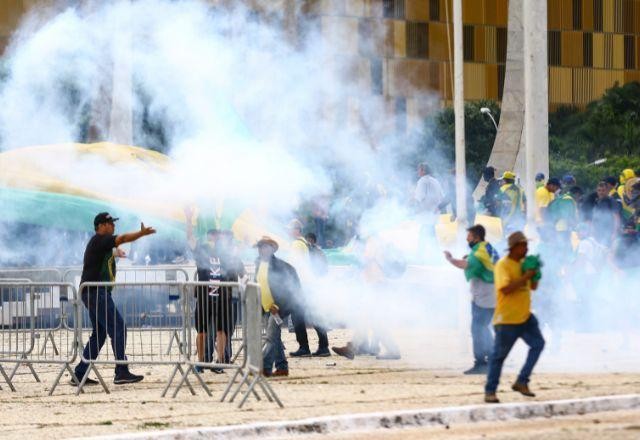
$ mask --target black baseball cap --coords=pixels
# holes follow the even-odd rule
[[[112,223],[119,220],[119,218],[115,218],[111,216],[108,212],[102,212],[98,214],[97,214],[95,218],[94,219],[94,228],[97,228],[99,224],[108,223]]]
[[[562,186],[562,185],[561,181],[557,178],[556,178],[553,177],[549,179],[547,183],[549,185],[553,185],[561,188]]]

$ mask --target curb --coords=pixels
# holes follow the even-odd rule
[[[520,403],[489,405],[477,405],[370,413],[330,416],[290,421],[266,422],[218,427],[208,427],[92,437],[94,439],[139,440],[143,439],[166,440],[239,439],[259,437],[266,438],[312,434],[344,433],[348,432],[435,426],[481,422],[503,421],[578,415],[608,411],[640,409],[640,394],[633,395],[610,396],[529,403]]]

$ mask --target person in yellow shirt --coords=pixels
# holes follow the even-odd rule
[[[294,267],[274,255],[278,248],[278,243],[270,237],[265,236],[256,243],[259,256],[256,262],[256,281],[260,287],[262,307],[268,318],[263,356],[263,376],[288,376],[289,369],[281,337],[281,324],[297,306],[295,298],[299,298],[300,286],[300,280]],[[274,363],[277,370],[273,371]]]
[[[505,231],[514,231],[523,227],[525,222],[525,197],[524,192],[520,186],[515,182],[516,176],[512,171],[504,171],[502,178],[503,184],[500,189],[502,196],[502,209],[501,215]]]
[[[495,335],[495,341],[493,351],[490,358],[488,375],[485,387],[485,403],[499,403],[496,393],[503,364],[511,349],[518,339],[522,338],[529,347],[529,351],[524,365],[511,389],[529,397],[534,397],[528,386],[530,375],[544,347],[545,343],[536,318],[531,312],[531,291],[537,288],[537,281],[532,280],[539,270],[528,270],[523,272],[522,263],[528,251],[528,241],[524,234],[518,231],[511,234],[508,238],[508,255],[499,260],[494,269],[494,277],[496,293],[496,307],[493,320]]]
[[[555,198],[555,193],[562,187],[558,178],[550,178],[545,186],[538,188],[535,193],[536,211],[536,215],[535,217],[536,221],[539,225],[545,223],[546,219],[546,211],[549,205]]]

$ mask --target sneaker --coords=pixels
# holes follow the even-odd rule
[[[344,347],[332,347],[332,349],[335,353],[339,355],[347,358],[351,360],[353,360],[355,356],[354,352],[350,347],[350,345],[348,345]]]
[[[288,353],[292,357],[311,357],[311,353],[309,349],[309,348],[300,347],[297,351],[293,352]]]
[[[312,356],[315,357],[329,357],[332,355],[331,354],[328,348],[318,348],[318,350],[313,353]]]
[[[495,393],[486,393],[484,399],[485,403],[490,403],[495,404],[500,403],[500,402]]]
[[[488,365],[486,364],[480,364],[476,363],[473,367],[463,372],[464,375],[483,375],[487,374],[488,370]]]
[[[209,368],[209,370],[216,374],[223,374],[225,373],[224,369],[217,367],[213,367]]]
[[[398,353],[384,353],[386,354],[378,355],[377,354],[376,359],[379,360],[397,360],[401,359],[401,355]]]
[[[204,368],[201,366],[195,366],[194,368],[195,372],[200,374],[204,372]]]
[[[520,393],[525,396],[530,397],[535,397],[535,393],[531,392],[527,384],[524,384],[517,382],[512,385],[512,390]]]
[[[289,376],[289,370],[287,369],[280,370],[276,369],[271,375],[273,377],[285,377]]]
[[[97,385],[100,383],[96,380],[94,380],[90,378],[87,378],[84,385],[87,386]],[[79,386],[79,384],[74,377],[71,377],[70,382],[69,380],[69,385],[75,386]]]
[[[141,381],[145,378],[143,377],[145,376],[132,374],[132,373],[128,371],[126,372],[117,374],[114,378],[114,384],[123,384],[136,383]]]

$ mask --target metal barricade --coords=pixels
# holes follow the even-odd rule
[[[48,394],[52,395],[65,370],[73,374],[70,365],[75,361],[77,354],[77,332],[60,331],[60,318],[67,303],[66,298],[74,293],[74,287],[68,283],[54,282],[10,282],[0,281],[0,363],[16,363],[9,376],[3,377],[11,389],[15,390],[12,381],[20,365],[26,365],[36,381],[41,381],[33,366],[35,364],[59,364],[61,368]]]
[[[183,372],[182,365],[188,360],[190,353],[188,345],[181,341],[186,341],[185,305],[183,291],[184,282],[172,281],[163,282],[90,282],[81,284],[79,298],[73,302],[75,322],[81,345],[86,341],[90,342],[81,356],[83,362],[88,362],[88,368],[78,387],[76,394],[82,391],[90,370],[94,371],[104,390],[109,394],[109,390],[96,367],[100,364],[123,365],[173,365],[178,371]],[[111,340],[111,346],[102,347],[108,335]],[[180,341],[174,343],[177,332],[181,332]],[[193,388],[186,382],[191,391],[195,395]]]
[[[230,380],[221,398],[221,402],[225,400],[235,384],[237,377],[241,378],[230,398],[232,403],[241,391],[244,385],[248,385],[244,396],[237,407],[242,408],[251,393],[259,400],[261,399],[255,390],[256,384],[260,387],[270,403],[274,401],[283,409],[283,405],[277,395],[263,375],[263,337],[264,329],[262,319],[263,312],[261,302],[261,295],[259,286],[254,283],[241,283],[240,289],[245,317],[243,321],[245,350],[246,354],[242,364],[236,371],[234,375]]]
[[[220,374],[225,369],[235,369],[240,368],[234,364],[238,357],[238,353],[234,353],[234,347],[239,351],[244,347],[242,307],[238,282],[227,282],[217,281],[199,282],[185,282],[184,287],[186,310],[185,322],[189,324],[186,332],[189,351],[192,355],[189,360],[187,368],[174,392],[173,397],[178,393],[190,373],[195,374],[208,395],[212,395],[209,389],[199,376],[203,369],[208,369]]]
[[[262,313],[259,288],[256,283],[236,282],[213,282],[186,282],[184,291],[187,304],[192,304],[185,309],[190,315],[185,318],[185,322],[190,324],[188,341],[191,348],[193,333],[202,335],[215,330],[218,338],[222,336],[229,341],[235,328],[241,328],[242,342],[245,352],[240,365],[233,364],[230,359],[225,362],[225,341],[216,340],[218,344],[211,360],[206,359],[207,343],[203,341],[197,345],[197,351],[188,350],[192,355],[180,381],[174,391],[173,397],[175,397],[191,373],[195,374],[198,380],[209,396],[213,395],[201,378],[199,369],[208,368],[215,370],[234,369],[235,373],[230,379],[220,400],[224,401],[231,391],[237,379],[241,379],[230,399],[232,403],[244,386],[249,386],[239,404],[240,409],[246,402],[250,394],[258,400],[262,400],[254,388],[258,385],[270,402],[275,401],[282,408],[282,403],[264,378],[262,364],[262,348],[263,336]],[[245,316],[233,316],[232,300],[234,296],[239,300],[240,310],[245,312]],[[178,372],[175,368],[172,377]],[[235,323],[239,317],[239,326]],[[202,324],[204,319],[206,324]]]
[[[0,268],[0,282],[21,279],[27,279],[33,282],[59,282],[63,281],[63,272],[58,268],[40,268],[42,267],[36,268]]]

